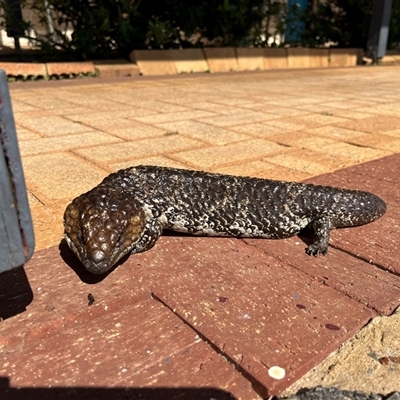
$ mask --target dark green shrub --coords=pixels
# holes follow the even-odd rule
[[[311,47],[332,43],[339,47],[346,47],[365,48],[367,43],[372,13],[373,4],[373,0],[331,0],[323,3],[319,3],[315,12],[304,15],[306,22],[306,29],[303,36],[303,44],[307,45]],[[389,40],[388,47],[392,47],[396,45],[400,42],[400,0],[393,0],[392,12],[389,33]]]
[[[132,49],[149,48],[174,48],[216,46],[266,46],[270,35],[277,36],[285,31],[287,12],[285,4],[277,0],[138,0],[48,0],[47,5],[51,12],[54,29],[49,32],[48,25],[48,14],[43,0],[19,0],[22,7],[37,13],[43,28],[35,31],[33,26],[25,22],[21,28],[25,33],[22,37],[27,38],[38,47],[54,57],[60,56],[70,59],[85,59],[119,57],[127,57]],[[8,10],[1,2],[0,8],[6,16]],[[67,32],[67,28],[73,32],[70,37]]]
[[[47,4],[42,0],[19,0],[21,7],[30,10],[38,15],[41,29],[34,29],[33,25],[24,21],[21,29],[26,33],[20,36],[26,38],[35,45],[44,50],[47,54],[55,57],[59,55],[69,59],[83,60],[91,58],[105,58],[126,55],[132,50],[133,46],[144,43],[146,35],[147,25],[146,19],[142,18],[138,12],[139,2],[131,0],[48,0]],[[3,14],[7,19],[7,8],[2,2],[1,7]],[[53,29],[49,29],[48,18],[49,9],[51,17]],[[68,32],[73,32],[70,36]]]
[[[133,49],[154,48],[176,48],[214,46],[247,46],[264,47],[272,45],[283,45],[282,38],[289,37],[299,26],[299,20],[305,28],[301,43],[289,43],[294,46],[300,44],[311,47],[325,45],[329,43],[342,47],[365,47],[368,35],[372,9],[372,0],[331,0],[319,3],[315,12],[300,13],[295,4],[289,8],[284,0],[275,0],[46,0],[19,0],[22,7],[37,14],[43,29],[35,29],[32,25],[24,20],[16,29],[19,35],[28,39],[45,52],[48,57],[76,60],[123,57],[127,58]],[[400,0],[393,0],[393,7],[389,40],[391,46],[400,43]],[[5,20],[10,22],[10,11],[4,1],[0,3],[0,11]],[[54,30],[49,29],[49,9]]]

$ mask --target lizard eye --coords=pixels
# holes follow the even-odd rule
[[[117,246],[118,246],[122,245],[125,241],[125,235],[122,233],[119,237],[117,242]]]
[[[83,239],[84,237],[83,233],[82,228],[79,228],[78,232],[77,233],[77,237],[80,243],[83,243]]]

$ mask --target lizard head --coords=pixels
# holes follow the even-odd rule
[[[145,222],[144,214],[138,202],[129,198],[122,190],[100,185],[88,192],[74,199],[67,207],[64,214],[64,236],[68,245],[89,272],[96,274],[101,274],[106,272],[111,268],[124,256],[130,252],[143,233]]]

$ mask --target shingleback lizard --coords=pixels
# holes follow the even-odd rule
[[[331,228],[355,226],[373,222],[386,212],[386,203],[372,193],[307,184],[216,174],[187,170],[150,166],[138,166],[118,171],[108,176],[98,186],[76,198],[67,207],[64,216],[65,238],[69,246],[89,272],[97,274],[105,273],[127,254],[141,252],[152,248],[164,229],[196,235],[243,237],[255,237],[275,239],[288,238],[308,227],[314,232],[316,239],[305,251],[310,255],[327,254]]]

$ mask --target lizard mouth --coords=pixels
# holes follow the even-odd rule
[[[94,274],[102,274],[108,271],[114,264],[112,261],[112,257],[107,256],[104,251],[98,250],[93,250],[92,252],[88,252],[85,246],[81,243],[77,246],[69,235],[65,233],[64,237],[68,245],[72,251],[77,257],[83,265],[87,270]]]
[[[99,250],[95,250],[91,253],[87,255],[89,256],[85,259],[84,265],[87,270],[94,274],[102,274],[109,270],[112,266],[112,265],[109,258],[103,251]]]
[[[85,251],[86,255],[81,260],[83,264],[87,270],[94,274],[104,274],[109,270],[120,260],[127,254],[131,252],[134,246],[135,241],[126,243],[126,240],[124,239],[124,235],[122,235],[116,246],[112,250],[110,255],[107,255],[104,251],[97,249],[90,251]]]

